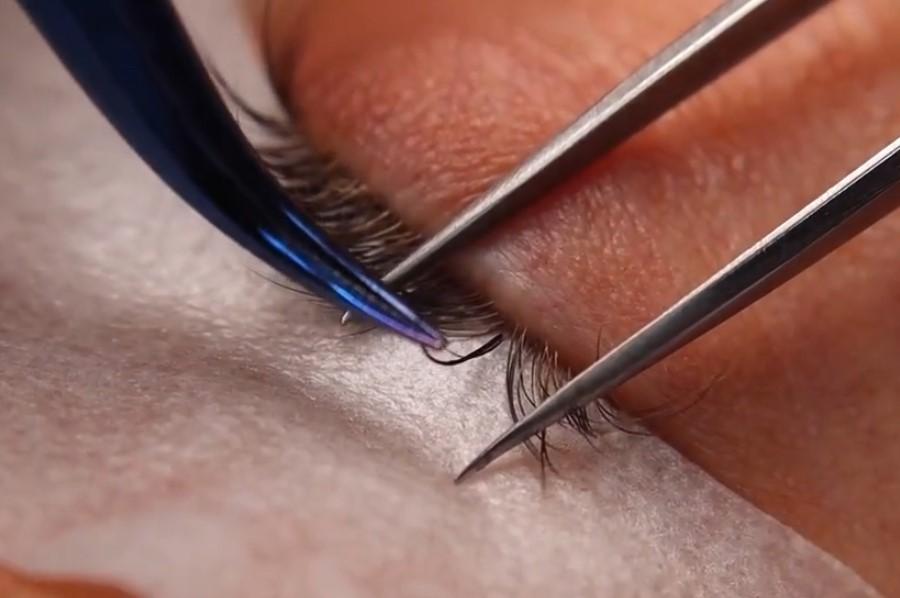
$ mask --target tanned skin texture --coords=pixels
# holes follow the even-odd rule
[[[459,275],[492,298],[507,317],[557,348],[572,367],[583,368],[601,351],[620,341],[900,133],[900,14],[895,0],[855,0],[835,3],[687,102],[456,259]],[[590,0],[322,1],[296,2],[272,1],[266,32],[276,84],[311,137],[388,197],[392,208],[416,228],[431,232],[652,54],[716,5],[712,0]],[[771,296],[622,387],[614,398],[628,410],[703,398],[687,412],[655,423],[657,433],[725,484],[838,557],[887,594],[900,595],[896,555],[900,553],[900,316],[900,214],[894,214]]]

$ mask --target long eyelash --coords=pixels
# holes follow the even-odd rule
[[[386,202],[333,158],[317,151],[301,133],[298,117],[276,118],[258,111],[243,100],[217,72],[213,71],[215,78],[240,111],[263,133],[265,140],[256,144],[260,157],[302,211],[352,256],[376,275],[386,274],[424,240],[412,231],[392,212],[385,207]],[[490,336],[486,343],[464,356],[451,352],[451,359],[441,359],[426,350],[427,357],[437,363],[454,366],[493,352],[504,344],[508,346],[506,373],[506,398],[511,418],[515,421],[545,400],[572,377],[572,372],[561,365],[559,354],[545,343],[530,338],[523,329],[510,328],[490,301],[459,284],[438,267],[407,282],[401,290],[410,305],[440,329],[449,338],[463,339]],[[642,433],[628,428],[620,414],[609,401],[599,400],[590,406],[572,411],[562,424],[574,429],[592,444],[597,435],[612,429]],[[537,446],[531,441],[527,446],[545,468],[553,469],[549,456],[550,445],[546,430],[537,435]],[[262,37],[266,67],[273,82],[271,47],[264,25]],[[294,289],[276,281],[270,281],[289,290]],[[276,89],[284,104],[283,90]]]
[[[324,157],[309,149],[309,144],[297,134],[258,147],[261,157],[280,180],[299,208],[352,256],[376,275],[384,275],[416,246],[421,242],[421,237],[411,231],[394,215],[380,204],[376,195],[332,159]],[[413,307],[450,336],[469,337],[496,334],[502,330],[503,322],[491,303],[452,281],[440,270],[431,270],[405,284],[401,291]]]
[[[304,213],[354,257],[376,274],[383,275],[410,253],[423,240],[385,206],[384,200],[334,160],[314,150],[295,125],[273,120],[240,103],[240,108],[268,133],[270,140],[256,145],[261,157]],[[505,393],[511,418],[515,421],[545,400],[572,377],[572,372],[561,364],[559,353],[545,343],[531,339],[523,329],[511,329],[496,310],[492,302],[461,286],[437,267],[408,282],[402,290],[407,301],[451,338],[463,339],[491,336],[485,344],[463,356],[450,351],[451,358],[443,359],[426,350],[428,359],[451,367],[493,352],[504,344],[508,346]],[[645,433],[607,401],[601,400],[570,413],[562,423],[592,442],[600,434],[613,429],[636,434]],[[553,468],[549,458],[551,447],[545,430],[529,448],[545,467]]]
[[[507,357],[506,376],[506,397],[508,410],[513,421],[518,421],[568,382],[575,373],[561,364],[559,353],[544,342],[529,338],[526,330],[519,328],[512,333]],[[619,411],[611,401],[600,398],[586,407],[574,409],[564,418],[562,425],[576,431],[594,448],[599,450],[594,441],[600,435],[615,430],[629,434],[642,435],[647,433],[639,425],[643,418],[631,418]],[[552,447],[544,430],[538,437],[538,447],[531,443],[526,445],[542,464],[551,468],[548,449]]]
[[[442,359],[435,356],[429,348],[423,345],[422,349],[427,358],[438,365],[453,366],[459,365],[488,354],[492,352],[504,342],[504,335],[501,333],[492,337],[482,345],[469,353],[461,355],[447,348],[443,350],[454,356],[449,359]]]

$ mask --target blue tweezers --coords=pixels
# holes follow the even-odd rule
[[[297,211],[272,175],[267,171],[226,107],[169,0],[18,0],[28,15],[90,98],[136,152],[185,201],[228,236],[294,282],[340,306],[365,315],[379,325],[421,343],[439,347],[444,341],[439,333],[326,238],[323,232]]]

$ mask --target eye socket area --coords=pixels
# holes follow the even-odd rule
[[[832,7],[669,115],[455,260],[456,272],[494,300],[506,316],[557,348],[572,366],[583,367],[601,350],[622,339],[888,141],[889,131],[900,131],[900,82],[890,75],[900,48],[900,25],[888,0],[867,0]],[[431,232],[639,63],[710,8],[711,2],[687,2],[665,8],[651,2],[485,3],[417,3],[414,11],[394,13],[400,2],[385,4],[381,15],[363,2],[308,4],[302,26],[282,38],[294,58],[286,79],[289,101],[304,130],[385,196],[391,208],[416,229]],[[737,319],[622,388],[616,400],[636,411],[675,401],[701,401],[682,415],[658,421],[656,430],[692,459],[769,512],[790,523],[882,585],[897,583],[888,563],[873,553],[896,537],[900,522],[884,510],[878,469],[900,463],[900,452],[886,423],[899,416],[889,397],[900,391],[900,380],[889,358],[900,354],[900,328],[874,315],[896,311],[900,289],[896,268],[898,218],[892,218]],[[866,531],[851,541],[825,526],[824,521],[853,519]],[[876,440],[886,448],[876,456],[863,448]],[[878,284],[855,285],[861,276]],[[849,415],[850,404],[867,406]]]

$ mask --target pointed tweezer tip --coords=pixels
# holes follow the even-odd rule
[[[480,456],[472,461],[455,477],[454,482],[455,484],[459,484],[472,475],[485,467],[490,461],[482,458]]]
[[[410,340],[427,346],[433,349],[438,350],[444,349],[447,344],[447,340],[439,330],[420,320],[421,321],[408,321],[404,327],[390,327],[396,332]],[[340,319],[340,326],[345,326],[352,321],[352,312],[348,310],[343,312]]]
[[[513,448],[525,442],[531,437],[558,421],[573,407],[578,405],[573,399],[571,392],[567,393],[568,384],[526,416],[518,421],[486,447],[480,454],[461,471],[455,479],[455,483],[460,483],[475,473],[481,470]]]
[[[445,348],[447,342],[443,335],[439,332],[426,325],[426,326],[420,325],[414,328],[407,326],[403,328],[394,328],[393,330],[408,339],[435,350],[440,350]]]
[[[447,340],[440,332],[434,331],[432,335],[429,336],[427,342],[423,343],[431,348],[436,350],[440,350],[445,348],[447,344]]]
[[[516,446],[525,441],[532,434],[523,424],[529,419],[527,418],[518,422],[498,437],[491,443],[457,475],[454,481],[457,485],[484,468]]]
[[[440,331],[421,319],[417,318],[407,321],[403,330],[398,329],[396,330],[409,339],[437,350],[445,348],[447,342],[445,337]]]

